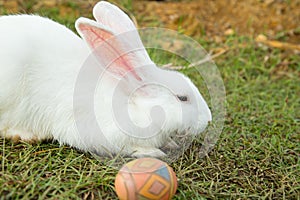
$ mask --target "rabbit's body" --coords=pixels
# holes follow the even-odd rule
[[[37,16],[23,15],[11,16],[0,17],[0,33],[1,37],[0,42],[1,46],[0,53],[1,62],[0,67],[0,83],[1,87],[0,94],[0,129],[1,133],[11,137],[19,136],[22,140],[35,140],[51,138],[57,133],[66,132],[62,135],[57,135],[54,139],[60,139],[70,130],[61,130],[63,126],[64,128],[69,129],[70,124],[60,124],[66,122],[65,118],[70,118],[72,114],[72,103],[73,89],[76,77],[89,51],[81,38],[65,27],[48,19]],[[63,143],[73,138],[67,137],[62,140]]]
[[[119,22],[117,33],[113,33],[111,19],[94,14],[98,22],[80,18],[76,23],[76,28],[84,40],[65,27],[48,19],[37,16],[24,15],[0,17],[0,87],[0,134],[9,138],[18,138],[28,141],[51,139],[57,140],[62,144],[67,144],[85,151],[100,153],[117,153],[123,149],[123,153],[129,154],[135,152],[136,156],[148,155],[161,157],[164,153],[157,149],[169,141],[169,136],[174,132],[189,132],[196,134],[202,131],[211,119],[210,112],[205,102],[196,88],[186,77],[176,72],[162,70],[154,66],[144,49],[131,55],[120,56],[115,63],[109,69],[104,66],[114,59],[114,51],[121,52],[126,51],[128,43],[119,38],[111,43],[106,41],[112,37],[123,32],[133,30],[133,25],[119,9],[106,2],[99,2],[97,10],[106,9],[122,17],[125,23]],[[83,85],[92,86],[98,80],[96,87],[91,90],[83,88],[80,94],[76,93],[81,71],[85,66],[94,66],[98,65],[102,63],[102,71],[96,67],[92,68],[91,78],[84,79]],[[154,126],[150,126],[153,116],[159,120],[163,116],[163,125],[158,129]],[[164,111],[163,115],[158,111],[158,115],[152,115],[152,108],[156,106],[161,107]],[[99,54],[97,47],[104,43],[108,43],[107,48],[101,49]],[[137,66],[141,62],[145,65],[152,65],[146,70]],[[174,77],[178,85],[172,80],[164,81],[169,76]],[[181,102],[181,95],[187,95],[186,102]],[[170,84],[173,91],[161,87]],[[127,126],[129,118],[134,125]],[[156,83],[163,80],[163,83],[150,85],[147,83]],[[136,44],[141,45],[140,40],[136,37]],[[118,30],[124,26],[128,25],[128,29]],[[91,99],[92,106],[86,103]],[[95,56],[89,55],[96,50]],[[117,96],[115,91],[121,88]],[[133,36],[138,37],[134,31]],[[129,112],[128,116],[123,114]]]

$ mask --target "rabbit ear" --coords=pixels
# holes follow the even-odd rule
[[[131,19],[120,9],[116,6],[108,2],[104,1],[100,1],[95,5],[93,9],[93,13],[94,17],[98,23],[109,28],[114,32],[123,44],[127,50],[131,52],[131,59],[132,63],[135,63],[134,67],[135,66],[143,64],[153,64],[153,63],[148,54],[141,40],[137,29]]]
[[[104,41],[112,37],[113,37],[114,34],[113,33],[109,28],[95,22],[86,18],[80,17],[82,18],[77,19],[75,26],[77,31],[80,35],[88,44],[92,49],[94,49],[101,45]]]
[[[112,29],[117,34],[134,30],[136,30],[136,28],[134,24],[130,18],[120,9],[116,6],[105,1],[101,1],[96,4],[93,9],[93,14],[96,21],[105,25]]]
[[[102,65],[106,67],[105,70],[107,70],[115,75],[123,77],[128,73],[132,74],[137,80],[141,80],[140,76],[137,73],[134,66],[137,66],[133,62],[135,59],[129,54],[125,54],[128,52],[128,48],[123,48],[126,47],[126,43],[122,42],[123,40],[115,36],[109,28],[102,25],[92,20],[87,19],[81,17],[76,21],[75,26],[77,30],[80,35],[86,42],[95,54],[98,60]]]

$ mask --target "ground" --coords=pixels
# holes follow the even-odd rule
[[[190,149],[177,161],[171,164],[179,180],[179,187],[174,199],[299,199],[300,193],[300,46],[300,0],[258,0],[240,1],[236,0],[218,1],[193,0],[177,1],[128,1],[114,1],[134,19],[139,27],[156,26],[169,28],[190,36],[199,42],[208,51],[215,55],[215,61],[218,66],[226,88],[226,104],[227,114],[224,128],[218,143],[209,155],[200,160],[197,153],[202,141],[195,141]],[[0,189],[1,199],[115,199],[113,184],[118,169],[113,160],[100,160],[66,146],[60,147],[56,142],[32,144],[22,143],[16,144],[0,138],[0,160],[1,164],[0,179]],[[74,20],[80,16],[91,17],[92,6],[98,1],[38,0],[0,0],[0,13],[6,14],[21,13],[35,13],[55,19],[74,30]],[[182,71],[190,76],[197,86],[201,85],[199,78],[193,75],[192,69]],[[165,59],[165,63],[171,62]]]

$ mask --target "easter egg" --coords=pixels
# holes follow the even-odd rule
[[[120,200],[136,200],[140,199],[147,200],[167,200],[171,199],[174,195],[176,191],[178,185],[176,176],[172,168],[166,163],[160,160],[153,158],[139,158],[128,163],[122,166],[117,175],[115,181],[115,189],[118,196]]]

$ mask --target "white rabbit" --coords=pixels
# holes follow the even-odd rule
[[[184,133],[198,134],[204,130],[211,118],[211,113],[205,101],[197,89],[188,78],[178,72],[163,70],[155,66],[149,57],[141,41],[134,25],[127,15],[115,6],[107,2],[101,1],[94,8],[94,16],[98,22],[80,17],[76,22],[76,28],[81,38],[64,26],[46,18],[30,15],[0,16],[0,134],[8,138],[25,140],[30,142],[39,140],[54,139],[63,144],[67,144],[84,151],[100,154],[114,154],[118,153],[135,156],[161,156],[165,155],[159,148],[168,143],[173,133]]]

